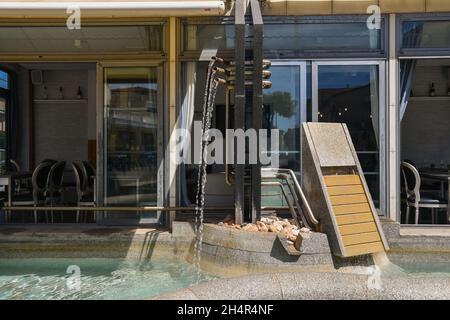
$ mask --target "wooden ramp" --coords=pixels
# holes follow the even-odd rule
[[[358,175],[328,175],[324,177],[327,192],[331,203],[332,213],[335,217],[345,250],[347,256],[351,256],[377,252],[384,251],[384,247],[375,222],[368,199],[360,178]]]
[[[389,249],[383,234],[374,205],[348,131],[345,124],[329,123],[305,123],[303,127],[302,174],[303,186],[312,209],[319,217],[321,230],[327,233],[333,253],[338,256],[347,257],[384,251]]]

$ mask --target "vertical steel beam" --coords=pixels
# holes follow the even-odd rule
[[[388,197],[387,210],[387,217],[392,220],[400,222],[400,172],[400,154],[399,150],[400,146],[399,95],[399,65],[397,57],[396,22],[396,14],[389,14],[389,49],[388,72],[388,106],[387,117],[388,121],[387,126],[387,150],[388,164],[387,173],[385,176],[387,180],[386,184]]]
[[[240,129],[245,130],[245,24],[246,0],[236,0],[235,5],[235,67],[236,71],[235,92],[235,100],[234,113],[235,129]],[[237,164],[237,151],[242,152],[242,146],[238,146],[234,143],[235,189],[235,224],[243,224],[244,204],[245,199],[244,192],[244,184],[245,164]]]
[[[257,157],[257,163],[252,165],[252,175],[251,184],[252,188],[251,199],[252,197],[251,206],[252,223],[260,219],[261,209],[261,166],[259,154],[260,150],[259,131],[262,127],[262,115],[263,91],[262,87],[263,75],[263,68],[262,64],[263,60],[263,21],[259,1],[255,0],[251,0],[251,10],[253,22],[253,94],[252,127],[258,132],[256,145]]]
[[[168,179],[166,188],[168,197],[168,203],[170,207],[175,207],[177,202],[176,173],[177,169],[176,154],[176,144],[174,140],[170,138],[176,128],[177,104],[177,48],[177,17],[169,17],[169,41],[168,82],[169,86],[168,95],[168,107],[169,111],[168,114],[169,138],[167,142],[168,146],[168,151],[166,155],[169,160],[167,174],[168,172]],[[170,211],[168,215],[167,226],[171,227],[176,215],[176,211]]]

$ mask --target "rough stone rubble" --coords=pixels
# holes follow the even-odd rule
[[[309,237],[310,229],[306,228],[299,228],[295,223],[293,219],[281,219],[275,216],[266,217],[262,217],[261,220],[254,223],[235,224],[233,218],[230,214],[221,222],[218,224],[221,226],[249,232],[268,232],[277,233],[281,234],[287,238],[289,244],[294,244],[294,243],[299,235],[304,239]]]

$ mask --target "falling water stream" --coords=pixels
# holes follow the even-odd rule
[[[203,235],[203,222],[205,197],[204,194],[207,177],[206,171],[207,161],[207,151],[209,143],[209,130],[211,126],[212,113],[214,108],[217,89],[219,84],[215,77],[216,71],[213,67],[215,61],[212,60],[208,67],[207,78],[205,90],[203,107],[201,151],[199,167],[198,168],[196,200],[195,223],[195,229],[196,239],[194,247],[194,265],[197,270],[197,283],[199,280],[201,275],[200,270],[200,265]]]

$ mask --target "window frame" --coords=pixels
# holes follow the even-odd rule
[[[433,57],[450,56],[450,43],[449,47],[437,48],[402,48],[403,38],[403,30],[402,28],[403,22],[414,21],[428,22],[439,21],[446,21],[450,22],[450,13],[429,13],[425,14],[402,14],[397,16],[396,23],[396,47],[397,57],[405,59],[415,57]]]
[[[382,59],[387,58],[389,21],[386,15],[381,15],[381,24],[382,26],[380,44],[381,48],[373,51],[366,50],[344,49],[328,49],[312,50],[272,49],[264,49],[264,57],[271,59],[301,59],[305,60],[327,58],[339,59],[340,58],[359,58]],[[357,23],[366,22],[370,15],[338,15],[334,16],[263,16],[264,25],[291,24],[306,24]],[[181,20],[180,53],[180,60],[198,60],[201,54],[201,50],[185,50],[185,26],[190,24],[215,25],[234,25],[234,17],[215,17],[203,18],[198,17],[194,18],[185,18]],[[220,57],[234,57],[234,49],[220,50]]]
[[[275,59],[304,59],[306,60],[328,58],[338,59],[341,58],[367,58],[374,59],[387,58],[389,20],[386,15],[381,15],[381,24],[382,28],[380,34],[380,49],[372,51],[366,50],[344,49],[328,49],[312,50],[272,49],[264,49],[265,57]],[[357,23],[366,22],[369,16],[370,15],[338,15],[334,16],[289,16],[285,17],[271,16],[264,17],[264,21],[265,25],[278,24],[321,24],[344,23]]]
[[[185,33],[186,25],[223,25],[234,26],[234,16],[232,17],[209,17],[205,18],[195,17],[182,18],[180,21],[180,26],[179,49],[180,47],[179,60],[182,61],[200,61],[202,50],[185,50],[186,45]],[[217,51],[221,58],[230,59],[234,59],[234,48],[231,49]]]
[[[102,22],[88,21],[83,24],[84,27],[116,27],[135,26],[137,27],[142,26],[161,25],[161,50],[157,51],[110,51],[74,52],[69,51],[31,52],[0,52],[0,60],[5,61],[26,61],[37,58],[42,61],[60,61],[62,57],[70,57],[75,56],[77,61],[86,61],[109,60],[113,61],[125,57],[128,59],[133,58],[137,60],[164,59],[166,56],[168,48],[167,29],[168,24],[167,19],[151,19],[144,21],[127,21],[111,22],[113,21]],[[0,23],[0,28],[7,27],[45,27],[66,28],[66,23],[46,21],[41,22],[21,23]]]
[[[7,172],[10,167],[10,153],[11,133],[10,129],[9,129],[11,125],[10,108],[12,104],[11,83],[12,85],[12,73],[8,70],[4,68],[0,68],[0,70],[8,75],[8,80],[7,78],[8,85],[8,89],[0,88],[0,95],[5,101],[5,157],[5,161],[4,168]]]

